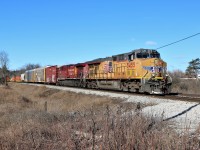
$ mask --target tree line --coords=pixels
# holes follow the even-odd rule
[[[18,76],[25,72],[27,70],[29,70],[41,67],[39,64],[32,64],[30,63],[25,65],[19,69],[18,70],[10,71],[8,68],[9,61],[8,54],[4,51],[0,51],[0,84],[6,84],[7,86],[6,78],[9,76]],[[200,58],[196,58],[189,62],[188,61],[188,66],[184,74],[181,70],[175,70],[173,75],[177,76],[193,78],[198,78],[198,74],[200,73]]]
[[[8,54],[4,51],[0,51],[0,84],[4,84],[7,85],[7,77],[14,76],[19,76],[27,70],[29,70],[41,67],[40,64],[35,64],[29,63],[25,65],[19,69],[15,70],[10,70],[8,69],[9,63],[9,59]]]

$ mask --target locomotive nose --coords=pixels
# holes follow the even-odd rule
[[[152,77],[162,77],[163,73],[164,66],[164,62],[160,59],[156,58],[151,61],[152,63],[151,62],[152,68]]]
[[[163,61],[160,59],[154,59],[154,65],[157,66],[163,67]]]

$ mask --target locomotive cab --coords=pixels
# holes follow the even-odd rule
[[[155,50],[147,49],[138,49],[140,50],[135,50],[130,53],[128,57],[130,63],[131,61],[135,62],[137,70],[136,74],[139,74],[140,82],[140,91],[149,93],[154,94],[162,94],[169,93],[171,89],[170,90],[171,84],[171,78],[167,73],[167,66],[166,62],[163,61],[160,56],[160,53]]]
[[[134,63],[136,67],[136,74],[138,74],[139,73],[141,77],[147,78],[154,77],[158,79],[162,79],[164,73],[165,75],[166,73],[166,64],[160,57],[160,53],[155,50],[145,49],[138,49],[140,50],[135,50],[131,52],[128,56],[128,59],[129,63],[134,62]],[[144,75],[145,74],[147,75]]]

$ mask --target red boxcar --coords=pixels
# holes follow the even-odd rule
[[[15,82],[21,82],[21,76],[16,76],[15,78]]]
[[[66,79],[68,75],[67,68],[69,67],[66,65],[62,66],[61,66],[57,68],[58,74],[58,79]]]
[[[57,67],[58,66],[49,66],[45,68],[45,70],[46,82],[51,84],[55,84],[57,81],[58,74]]]
[[[66,65],[58,67],[58,78],[59,80],[68,79],[70,78],[73,79],[77,77],[76,74],[76,66],[74,65]]]
[[[76,66],[74,65],[68,65],[67,72],[68,76],[67,74],[67,78],[76,78],[76,71],[77,73]]]
[[[21,76],[15,76],[15,75],[11,77],[10,81],[15,82],[21,82]],[[8,80],[8,77],[7,78]]]

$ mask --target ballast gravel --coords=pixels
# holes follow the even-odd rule
[[[148,107],[144,107],[141,111],[142,112],[146,115],[154,116],[162,118],[165,121],[173,121],[177,131],[185,131],[185,129],[190,132],[195,132],[195,130],[199,127],[200,119],[200,104],[196,102],[189,102],[181,101],[181,97],[180,96],[180,101],[176,100],[165,99],[152,97],[142,96],[120,93],[119,94],[105,91],[98,91],[86,89],[81,89],[66,87],[62,87],[56,86],[46,85],[46,87],[54,89],[69,91],[79,93],[94,95],[111,97],[112,98],[116,98],[124,100],[124,102],[128,102],[145,104]],[[36,85],[39,86],[45,86],[43,85]],[[31,84],[34,85],[36,84]]]

